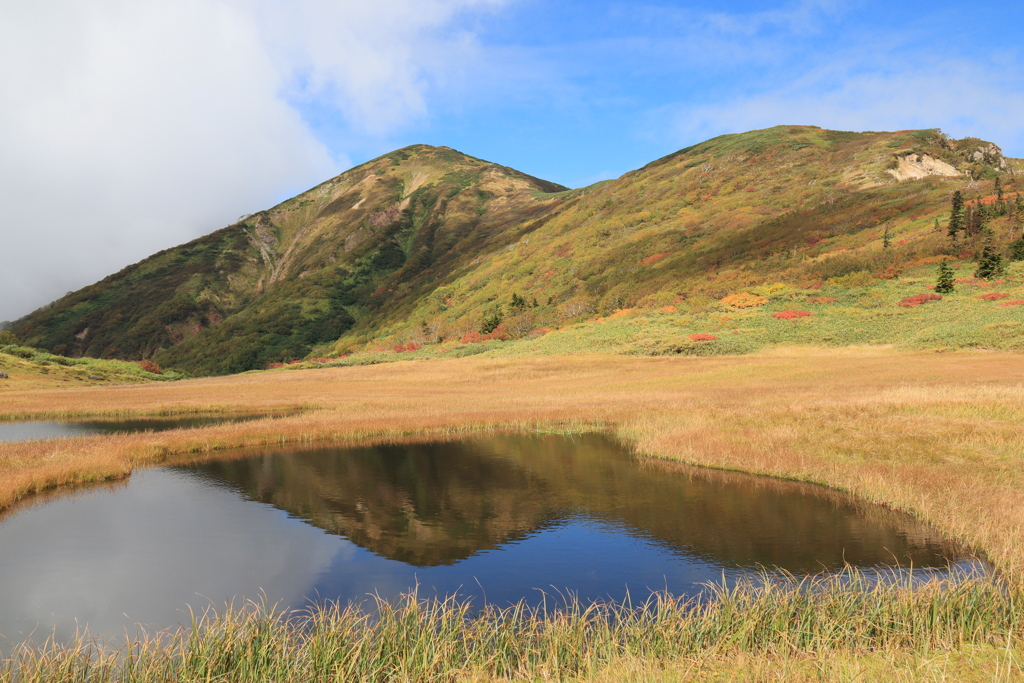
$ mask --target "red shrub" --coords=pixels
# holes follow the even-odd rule
[[[276,362],[278,363],[272,363],[267,366],[267,369],[274,369],[279,368],[284,366],[284,363]]]
[[[135,362],[145,371],[154,374],[162,374],[162,370],[158,364],[150,360],[141,360]]]
[[[774,318],[785,319],[793,319],[812,316],[813,315],[810,311],[796,310],[786,310],[788,311],[779,312],[772,314]]]
[[[717,336],[709,334],[691,334],[688,338],[692,341],[711,341],[720,339]]]
[[[941,300],[943,297],[940,295],[928,293],[911,296],[903,299],[898,302],[899,306],[908,308],[915,307],[928,302]]]
[[[979,298],[983,300],[994,301],[1004,299],[1009,297],[1009,294],[1003,293],[994,292],[982,295]]]
[[[655,254],[642,259],[641,259],[639,263],[644,265],[654,263],[663,259],[669,255],[668,253],[658,253],[660,254]]]
[[[1024,299],[1020,300],[1016,300],[1002,303],[1001,306],[1009,306],[1024,305]]]
[[[487,334],[472,332],[465,335],[462,339],[462,343],[476,343],[493,340],[500,340],[504,341],[510,338],[509,334],[503,322],[491,332]]]

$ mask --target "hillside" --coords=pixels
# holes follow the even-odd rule
[[[565,188],[444,148],[414,146],[386,155],[347,172],[269,210],[256,213],[207,236],[157,254],[91,286],[72,293],[13,324],[12,331],[23,341],[61,354],[105,358],[151,358],[198,373],[234,372],[264,367],[269,362],[303,357],[315,345],[334,341],[352,328],[365,329],[385,320],[401,319],[413,300],[432,291],[437,281],[467,266],[472,259],[505,245],[561,204],[556,194]]]
[[[312,357],[377,354],[509,352],[499,340],[530,339],[514,346],[521,352],[564,352],[578,345],[626,353],[741,352],[774,343],[900,343],[922,328],[894,329],[884,313],[949,316],[949,306],[897,307],[898,300],[922,292],[941,258],[950,257],[967,287],[982,293],[987,281],[969,280],[984,246],[1009,258],[1024,217],[1019,191],[1021,162],[1004,158],[997,146],[977,139],[951,140],[933,130],[869,133],[834,132],[807,126],[782,126],[708,140],[613,180],[572,191],[448,149],[414,146],[380,157],[294,198],[186,245],[165,251],[16,321],[11,330],[24,342],[63,354],[116,358],[152,358],[162,365],[202,374],[235,372]],[[1017,309],[973,297],[970,310],[987,306],[981,331],[965,337],[960,327],[913,339],[913,346],[1022,348]],[[951,192],[962,191],[973,233],[953,241],[946,235]],[[774,313],[793,308],[810,314],[781,333],[757,333]],[[688,335],[746,329],[728,342],[700,345]],[[1015,265],[999,293],[1012,294],[1017,286]]]

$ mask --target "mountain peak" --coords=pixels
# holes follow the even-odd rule
[[[782,126],[722,136],[682,149],[620,178],[575,191],[443,146],[411,145],[373,159],[280,204],[192,242],[155,255],[16,322],[12,331],[25,342],[61,353],[111,358],[154,358],[163,366],[210,374],[262,368],[270,364],[396,340],[418,344],[492,333],[500,322],[510,336],[559,325],[593,312],[601,316],[626,308],[674,308],[681,300],[716,301],[731,293],[778,281],[801,287],[850,274],[892,273],[903,262],[923,262],[949,254],[949,243],[933,226],[947,217],[950,191],[996,194],[996,178],[1004,175],[999,191],[1016,198],[1016,161],[1006,159],[996,145],[972,138],[952,140],[933,129],[890,132],[843,132],[803,125]],[[882,224],[888,245],[899,234],[898,249],[883,251]]]

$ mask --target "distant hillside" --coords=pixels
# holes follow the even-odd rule
[[[304,358],[356,352],[528,337],[595,318],[669,310],[700,316],[710,311],[746,311],[728,296],[741,294],[770,301],[772,291],[807,298],[824,286],[889,287],[902,275],[951,257],[963,271],[985,246],[1009,258],[1011,242],[1020,236],[1019,161],[1005,159],[997,146],[977,139],[951,140],[932,130],[873,133],[835,132],[807,126],[782,126],[714,139],[672,154],[617,179],[574,191],[444,148],[413,146],[373,160],[288,201],[193,242],[160,253],[15,322],[11,330],[24,342],[63,354],[118,358],[146,358],[194,373],[236,372]],[[975,231],[953,242],[946,233],[952,191],[963,192]]]
[[[265,367],[268,362],[304,357],[315,345],[333,342],[351,329],[371,329],[382,321],[402,319],[413,301],[432,292],[438,282],[472,266],[472,261],[517,239],[563,203],[556,195],[567,188],[447,149],[419,145],[402,149],[357,167],[271,209],[248,216],[236,224],[176,248],[165,250],[93,285],[72,293],[15,323],[12,331],[25,342],[63,354],[110,358],[157,358],[159,362],[201,373],[234,372]]]

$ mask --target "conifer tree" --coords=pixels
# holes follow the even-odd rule
[[[1024,235],[1010,245],[1011,252],[1010,253],[1010,261],[1024,261]]]
[[[947,294],[953,292],[955,287],[954,278],[954,272],[947,259],[943,259],[938,270],[937,280],[934,292],[942,294]]]
[[[948,227],[948,234],[951,239],[955,241],[958,237],[959,233],[964,229],[964,201],[961,191],[958,190],[954,192],[951,202],[951,210]]]
[[[1003,257],[999,252],[991,243],[991,232],[986,239],[974,276],[981,279],[990,280],[1003,275],[1004,271]]]

